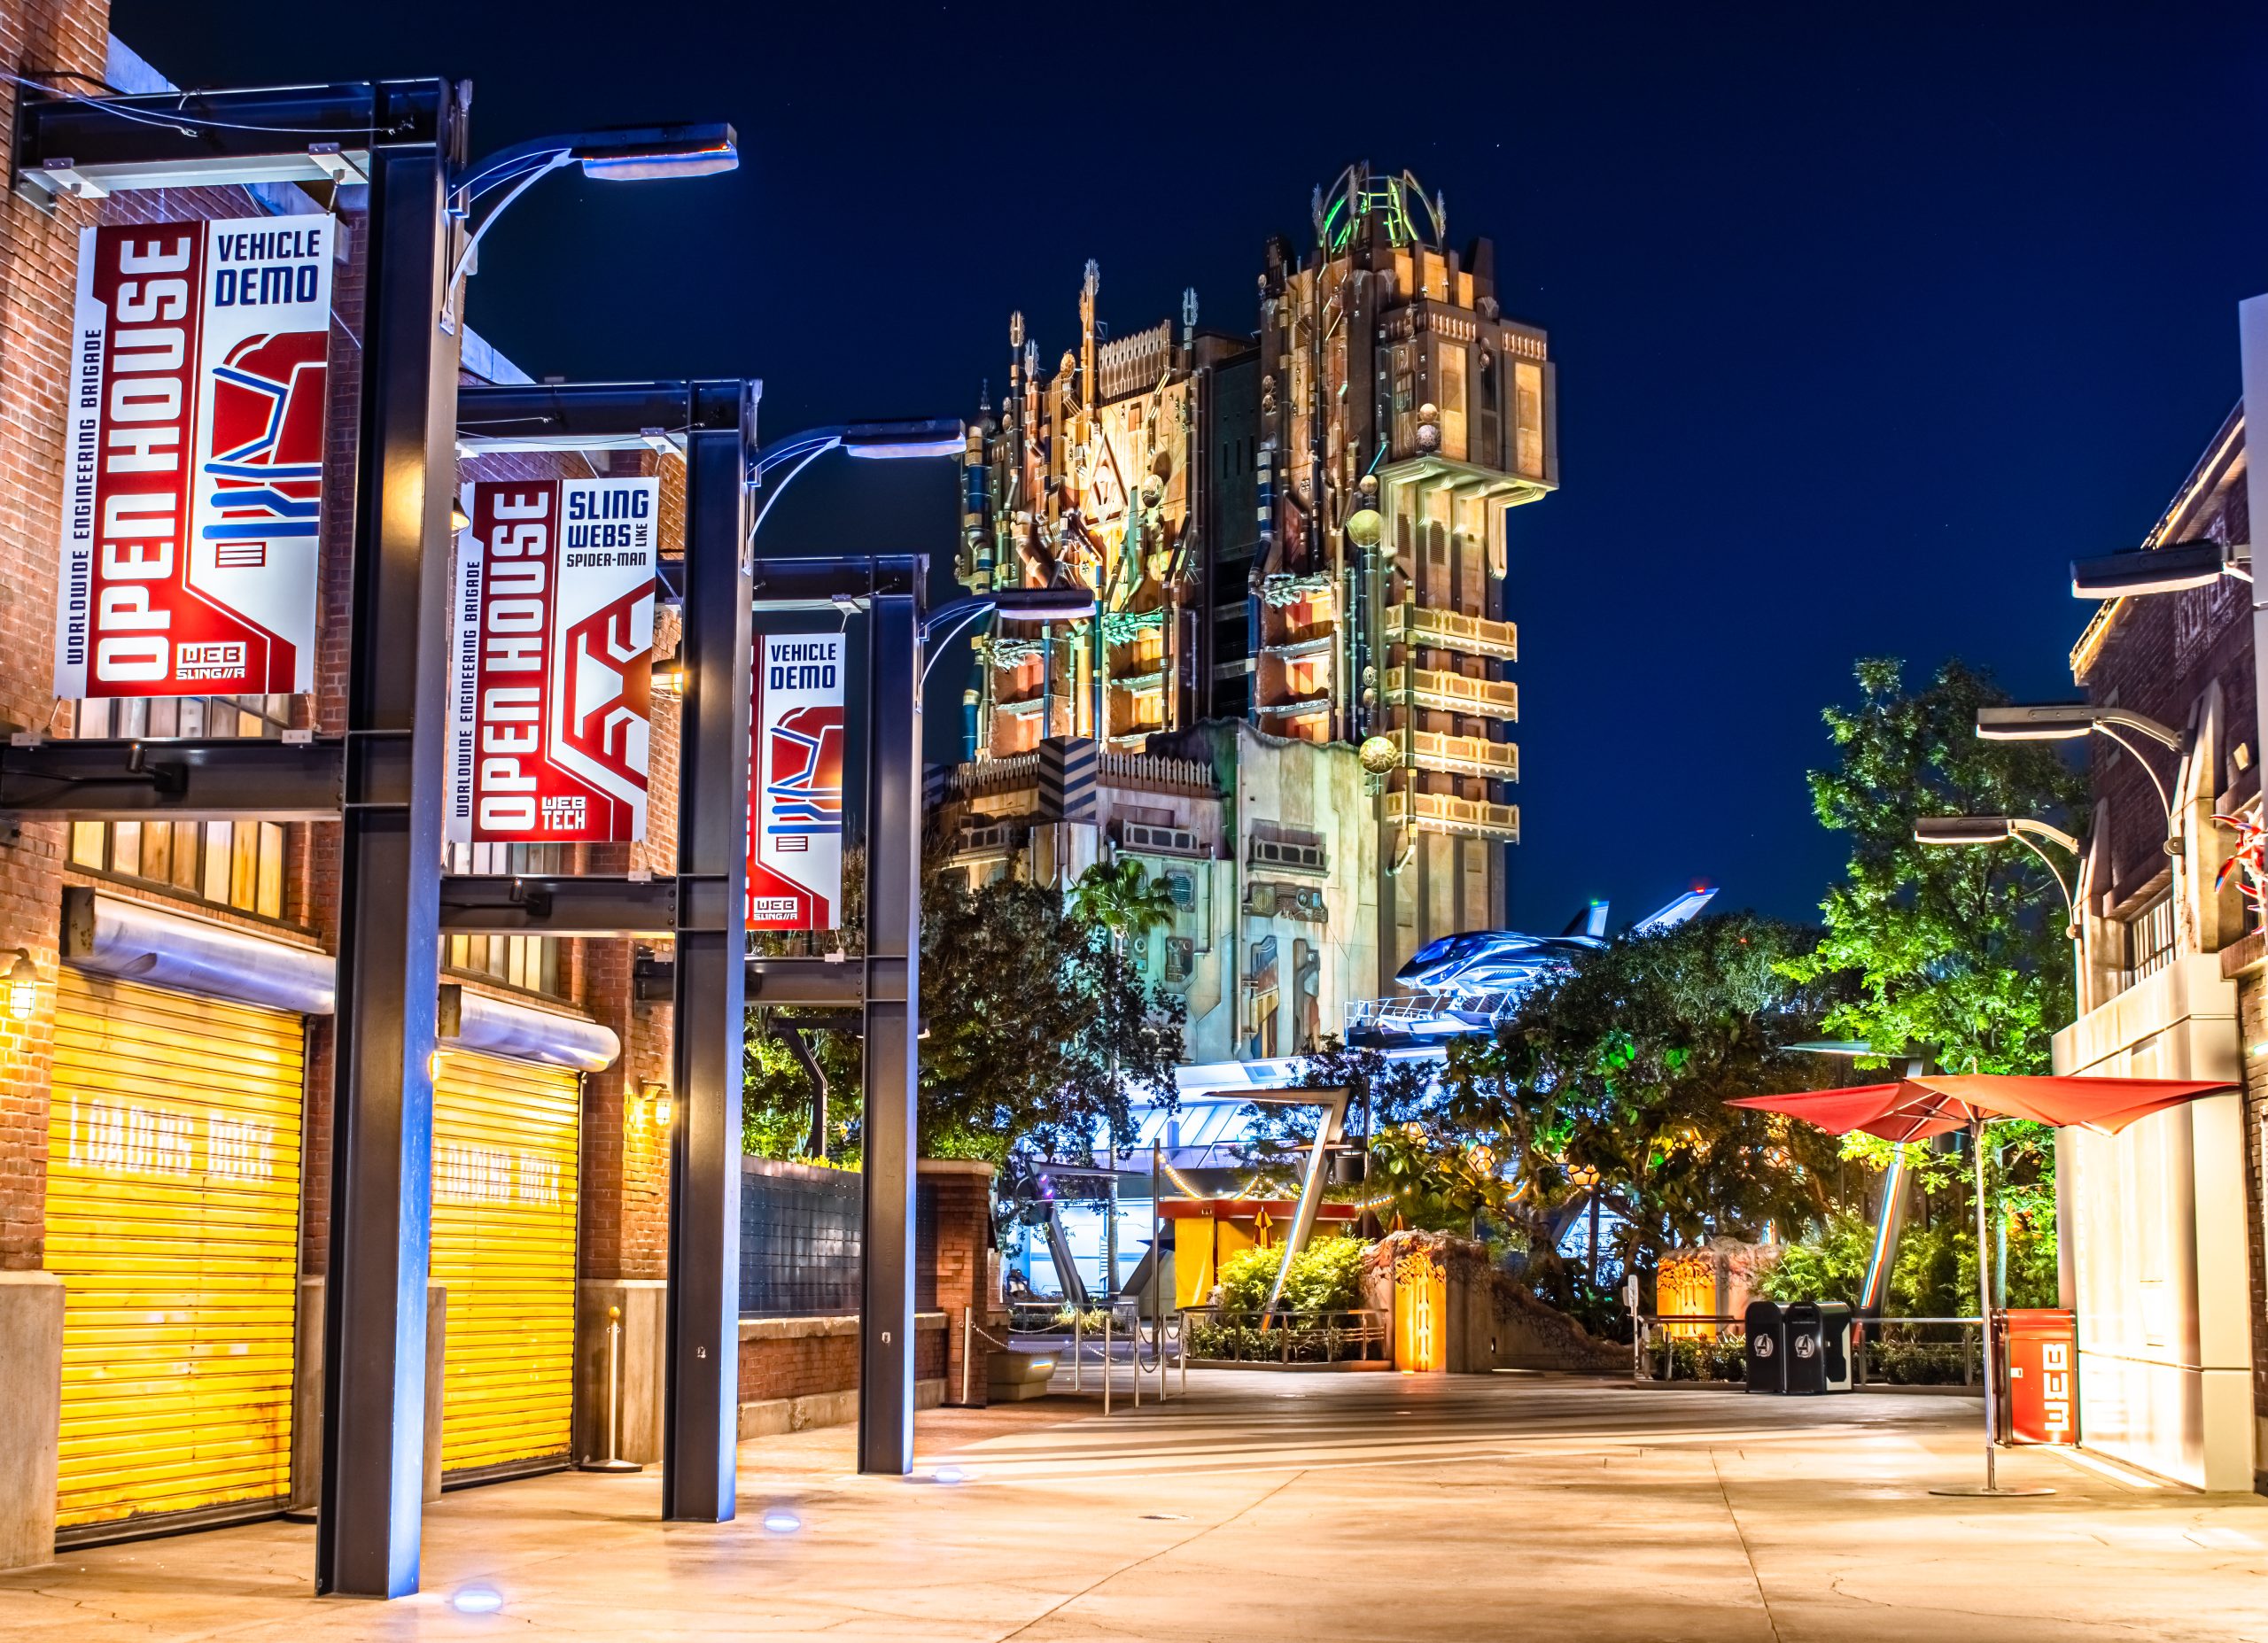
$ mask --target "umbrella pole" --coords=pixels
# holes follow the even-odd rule
[[[1983,1368],[1985,1418],[1984,1472],[1986,1491],[1996,1491],[1997,1391],[1993,1364],[1992,1244],[1988,1230],[1983,1120],[1979,1119],[1970,1124],[1975,1187],[1980,1311],[1983,1321]]]
[[[2028,1486],[2002,1487],[1998,1484],[1996,1445],[1998,1405],[1992,1335],[1992,1279],[1983,1144],[1984,1122],[1981,1117],[1971,1120],[1969,1127],[1975,1176],[1979,1290],[1983,1324],[1984,1420],[1984,1480],[1982,1487],[1961,1486],[1930,1490],[1930,1494],[1947,1496],[2028,1496],[2053,1494],[2053,1489]]]

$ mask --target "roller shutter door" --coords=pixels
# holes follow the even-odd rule
[[[58,1530],[73,1542],[101,1538],[109,1526],[165,1513],[217,1516],[279,1507],[289,1494],[301,1160],[304,1029],[301,1017],[88,976],[65,966],[58,980],[46,1202],[46,1264],[66,1284]]]
[[[442,1462],[445,1476],[509,1471],[566,1459],[571,1446],[574,1339],[579,1077],[571,1071],[461,1051],[443,1052],[435,1081],[431,1278],[447,1290]]]

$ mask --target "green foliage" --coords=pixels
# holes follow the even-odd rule
[[[1759,1298],[1779,1301],[1831,1300],[1855,1306],[1860,1295],[1875,1232],[1864,1215],[1846,1210],[1829,1214],[1804,1241],[1786,1246],[1778,1262],[1755,1283],[1752,1289]]]
[[[1785,967],[1810,949],[1807,932],[1745,913],[1705,918],[1657,935],[1622,938],[1528,995],[1497,1035],[1450,1040],[1437,1093],[1402,1130],[1373,1138],[1373,1179],[1382,1173],[1396,1201],[1481,1213],[1509,1226],[1545,1266],[1559,1236],[1588,1199],[1571,1172],[1596,1169],[1601,1201],[1626,1221],[1617,1262],[1646,1265],[1666,1249],[1721,1234],[1756,1239],[1768,1223],[1792,1228],[1836,1209],[1841,1171],[1833,1139],[1725,1103],[1731,1097],[1833,1084],[1840,1067],[1786,1048],[1814,1035],[1835,996],[1827,981],[1795,982]]]
[[[1089,867],[1071,887],[1071,909],[1075,916],[1101,928],[1122,952],[1152,931],[1170,925],[1177,911],[1170,889],[1161,878],[1152,881],[1140,863],[1129,857],[1112,862],[1099,862]]]
[[[1098,1123],[1122,1130],[1129,1121],[1129,1087],[1154,1100],[1170,1101],[1186,1011],[1178,997],[1143,987],[1138,970],[1098,915],[1084,915],[1048,886],[999,880],[970,892],[957,875],[932,872],[923,886],[921,1005],[928,1033],[920,1044],[920,1145],[925,1156],[1002,1159],[1021,1142],[1045,1152],[1084,1151]],[[754,1010],[746,1041],[743,1146],[762,1156],[801,1156],[810,1125],[812,1091],[801,1067],[770,1033],[769,1011]],[[842,1025],[805,1029],[830,1086],[829,1154],[858,1155],[862,1048],[850,1016]],[[862,945],[861,932],[850,929],[844,943],[853,952]]]
[[[2031,818],[2067,826],[2085,802],[2085,779],[2047,744],[1984,740],[1973,732],[1977,709],[2008,700],[1984,674],[1948,661],[1924,690],[1906,692],[1899,661],[1868,658],[1856,664],[1860,703],[1824,713],[1839,764],[1809,776],[1814,810],[1821,825],[1852,835],[1847,874],[1822,903],[1828,933],[1815,949],[1790,959],[1786,973],[1806,983],[1845,972],[1856,976],[1857,991],[1828,1012],[1828,1032],[1866,1041],[1887,1054],[1918,1046],[1945,1068],[2021,1073],[2046,1070],[2050,1035],[2071,1017],[2071,975],[2062,895],[2037,856],[2022,844],[1935,849],[1914,841],[1915,817],[1973,814]]]
[[[1362,1262],[1370,1246],[1359,1239],[1336,1236],[1312,1240],[1292,1263],[1285,1280],[1281,1306],[1293,1312],[1341,1311],[1355,1307],[1360,1302]],[[1221,1307],[1226,1312],[1256,1312],[1266,1307],[1284,1257],[1282,1244],[1264,1248],[1254,1246],[1239,1252],[1220,1264]]]

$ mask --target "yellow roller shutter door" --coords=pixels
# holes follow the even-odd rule
[[[303,1094],[303,1020],[299,1017],[89,976],[65,966],[58,980],[46,1203],[46,1264],[66,1284],[58,1527],[67,1531],[153,1515],[278,1503],[289,1494]]]
[[[579,1079],[574,1072],[465,1052],[444,1051],[435,1083],[431,1277],[447,1290],[442,1459],[444,1474],[474,1472],[568,1455],[571,1432]]]

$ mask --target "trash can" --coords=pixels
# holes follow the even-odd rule
[[[1750,1392],[1785,1393],[1786,1390],[1786,1333],[1783,1309],[1777,1302],[1758,1298],[1748,1303],[1744,1315],[1745,1342],[1744,1388]]]
[[[1821,1309],[1817,1303],[1806,1301],[1789,1304],[1783,1311],[1784,1391],[1792,1395],[1816,1395],[1828,1391]]]
[[[1853,1313],[1851,1306],[1842,1303],[1822,1302],[1818,1305],[1820,1318],[1821,1353],[1824,1368],[1825,1391],[1848,1392],[1853,1389],[1853,1360],[1852,1347]]]
[[[2075,1445],[2078,1440],[2076,1314],[2063,1309],[2009,1309],[2002,1314],[2001,1342],[2006,1375],[2008,1439],[2015,1444]]]

